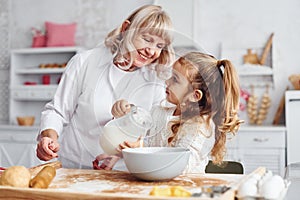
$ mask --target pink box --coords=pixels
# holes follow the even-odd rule
[[[45,47],[46,45],[46,36],[44,35],[37,35],[33,37],[32,42],[32,46],[33,48],[40,47]]]

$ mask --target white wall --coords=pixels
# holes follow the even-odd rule
[[[237,45],[258,44],[264,45],[271,33],[275,33],[274,39],[275,57],[275,86],[271,91],[272,101],[272,106],[266,123],[271,124],[276,111],[278,104],[286,86],[290,85],[288,81],[288,76],[293,73],[300,73],[300,57],[298,53],[300,49],[300,0],[254,0],[250,1],[242,0],[194,0],[196,6],[193,11],[195,15],[194,22],[193,36],[200,45],[208,52],[220,58],[220,44],[224,42],[233,43]],[[45,0],[41,1],[33,0],[11,0],[10,25],[10,48],[20,48],[29,47],[31,43],[31,37],[30,26],[42,27],[45,20],[57,22],[66,23],[75,21],[78,22],[77,43],[83,46],[92,47],[102,40],[106,33],[117,25],[121,23],[123,19],[135,9],[141,5],[155,2],[151,0],[130,1],[132,0]],[[186,15],[180,15],[187,12],[183,0],[182,1],[183,6],[178,6],[178,15],[175,19],[181,24],[192,22],[186,19]],[[169,0],[170,4],[175,1]],[[258,91],[259,94],[264,91]]]
[[[19,48],[30,47],[32,35],[30,31],[30,27],[44,28],[44,22],[48,21],[60,23],[66,23],[77,22],[77,33],[76,41],[77,45],[88,47],[93,47],[103,40],[103,39],[108,32],[117,26],[135,9],[144,4],[150,4],[154,1],[148,0],[131,1],[117,0],[45,0],[41,1],[31,0],[11,0],[11,48]]]
[[[232,0],[228,1],[212,0],[200,0],[198,5],[199,15],[197,22],[197,29],[196,40],[207,50],[215,55],[220,55],[220,43],[224,42],[240,44],[260,44],[264,45],[271,33],[274,32],[274,47],[275,53],[274,57],[275,83],[275,88],[271,89],[272,102],[272,106],[266,123],[272,123],[278,105],[287,85],[291,86],[288,80],[289,75],[295,73],[300,74],[300,58],[299,54],[300,50],[300,15],[299,11],[300,7],[300,0],[288,0],[284,1],[280,0],[253,0],[249,1],[243,0]]]

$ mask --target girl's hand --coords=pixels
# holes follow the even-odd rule
[[[118,155],[113,155],[101,154],[96,157],[96,159],[92,162],[93,166],[93,169],[100,170],[112,170],[113,167],[121,157]],[[99,167],[99,162],[101,163]]]
[[[128,148],[134,148],[141,147],[143,146],[143,142],[141,137],[140,136],[136,142],[134,142],[124,141],[123,143],[119,144],[119,147],[117,149],[118,152],[121,152],[123,149]]]
[[[111,110],[112,115],[116,118],[122,117],[124,115],[130,112],[131,106],[128,102],[129,101],[123,100],[119,100],[115,102]]]

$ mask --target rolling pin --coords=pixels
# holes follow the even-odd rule
[[[274,33],[272,33],[269,38],[265,47],[261,58],[259,62],[261,65],[264,65],[268,54],[270,50],[272,45],[272,41],[273,39]]]
[[[56,169],[54,167],[50,166],[45,166],[35,177],[31,179],[29,183],[29,187],[34,188],[44,188],[44,189],[48,188],[48,187],[55,176],[56,174]]]
[[[53,161],[55,162],[50,162],[46,163],[36,166],[29,168],[29,170],[31,174],[32,178],[33,177],[36,175],[38,175],[36,174],[42,170],[40,169],[42,169],[46,166],[50,166],[56,168],[54,169],[58,169],[62,167],[62,163],[59,161]]]

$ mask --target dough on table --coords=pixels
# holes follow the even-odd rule
[[[11,186],[15,187],[19,187],[28,188],[31,177],[31,175],[28,169],[23,166],[12,166],[3,171],[3,172],[0,179],[0,185]]]

